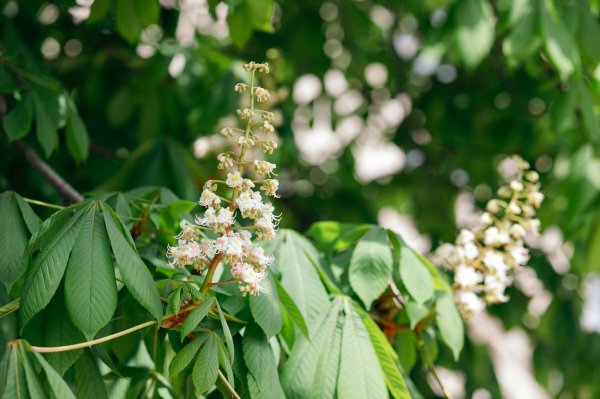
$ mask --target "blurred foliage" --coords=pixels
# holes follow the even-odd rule
[[[529,297],[514,290],[511,303],[493,308],[507,328],[524,327],[533,343],[536,378],[554,395],[568,397],[597,397],[600,391],[595,364],[600,352],[597,335],[581,329],[582,291],[587,274],[597,271],[600,242],[600,177],[598,107],[600,92],[599,2],[595,0],[538,0],[314,1],[229,0],[223,3],[210,0],[195,14],[187,1],[95,0],[86,20],[74,24],[86,7],[69,1],[0,1],[0,88],[3,138],[0,142],[0,191],[13,190],[27,197],[58,203],[62,200],[54,188],[26,163],[10,142],[23,139],[70,183],[82,192],[129,190],[144,185],[166,186],[182,198],[193,200],[214,169],[213,153],[221,143],[209,141],[211,149],[198,160],[198,138],[207,137],[217,130],[237,101],[232,89],[239,63],[252,59],[269,61],[279,88],[273,96],[281,113],[282,150],[276,158],[282,183],[281,209],[285,225],[305,231],[312,222],[329,219],[355,223],[376,221],[379,209],[387,206],[413,218],[419,231],[428,235],[436,246],[440,240],[451,241],[456,233],[455,201],[459,192],[474,192],[475,204],[484,204],[495,187],[497,162],[504,154],[519,153],[540,170],[547,200],[540,213],[544,227],[556,226],[574,249],[569,271],[555,272],[540,249],[532,262],[545,288],[553,294],[553,301],[538,321],[524,324]],[[362,134],[337,150],[321,166],[306,162],[298,149],[293,122],[298,105],[293,96],[296,79],[310,73],[320,80],[331,70],[340,70],[351,88],[361,95],[360,105],[350,112],[363,122]],[[401,148],[407,159],[402,170],[367,183],[356,180],[356,150],[372,125],[377,126],[376,114],[384,102],[405,93],[411,104],[397,126],[380,128],[383,139]],[[467,393],[483,386],[498,395],[488,353],[470,342],[457,367],[467,373]],[[376,62],[387,69],[386,80],[378,87],[368,82],[366,70]],[[301,106],[309,111],[333,105],[337,96],[321,93],[320,100]],[[440,363],[455,369],[449,351],[439,350]],[[334,113],[330,125],[337,128],[345,117]],[[412,375],[425,392],[425,379]],[[561,373],[563,385],[551,383]],[[231,37],[217,33],[227,26]],[[223,19],[225,3],[230,11]]]

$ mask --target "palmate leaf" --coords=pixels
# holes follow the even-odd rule
[[[318,253],[309,241],[297,233],[291,230],[281,230],[279,234],[280,238],[275,249],[275,257],[274,268],[281,276],[281,284],[296,304],[311,328],[310,320],[314,320],[329,304],[328,295],[318,275],[304,251],[312,255],[314,259],[318,259]]]
[[[5,286],[8,291],[17,279],[21,276],[24,270],[24,264],[21,260],[28,242],[28,236],[36,231],[39,226],[39,219],[24,200],[16,193],[10,191],[0,194],[0,231],[0,268],[0,280]]]
[[[282,372],[282,383],[287,399],[302,399],[310,396],[311,392],[328,391],[327,385],[331,381],[328,377],[319,381],[326,386],[315,384],[317,368],[319,364],[327,364],[331,362],[322,359],[335,357],[335,351],[339,351],[339,346],[336,350],[330,345],[335,342],[334,334],[341,334],[342,328],[338,321],[342,301],[338,298],[328,307],[326,307],[314,326],[310,341],[302,337],[295,344]],[[336,374],[339,367],[339,363],[333,363],[327,372],[328,376]],[[326,399],[327,396],[320,396]]]
[[[171,375],[175,375],[179,373],[189,365],[207,338],[207,334],[201,334],[181,349],[176,355],[171,362],[169,368],[169,372]]]
[[[198,394],[206,392],[215,385],[218,375],[218,369],[219,365],[218,356],[218,336],[213,332],[209,332],[203,346],[200,350],[192,371],[192,379],[195,387]]]
[[[434,291],[434,279],[426,266],[422,263],[420,259],[414,251],[406,245],[402,245],[399,260],[399,277],[396,273],[396,278],[400,278],[401,282],[406,288],[411,296],[418,304],[422,304],[433,297]]]
[[[88,349],[87,349],[77,362],[74,368],[75,370],[75,375],[76,393],[78,398],[108,399],[108,396],[104,382],[95,360]]]
[[[65,222],[58,227],[51,226],[46,229],[57,232],[49,237],[45,234],[44,235],[48,240],[47,245],[33,240],[31,245],[42,247],[38,255],[34,258],[27,272],[27,277],[25,281],[21,298],[20,324],[22,332],[31,318],[46,306],[56,291],[64,274],[72,248],[81,227],[81,219],[90,206],[90,203],[80,203],[57,212],[56,220],[63,221],[59,216],[68,215]]]
[[[125,284],[135,299],[145,308],[158,320],[162,317],[162,307],[159,294],[149,271],[137,252],[130,234],[117,216],[105,203],[102,206],[106,228],[118,267]]]
[[[281,284],[277,279],[273,279],[278,293],[281,305],[286,311],[288,316],[299,329],[305,338],[309,339],[310,336],[307,324],[298,307]]]
[[[180,330],[181,337],[182,341],[189,333],[193,331],[206,316],[214,303],[214,298],[210,298],[203,303],[198,307],[191,312],[186,318]]]
[[[383,373],[384,379],[389,391],[395,399],[410,399],[411,397],[404,379],[400,371],[398,364],[398,357],[396,353],[385,336],[368,313],[355,304],[353,304],[354,311],[359,315],[368,333]]]
[[[337,384],[337,396],[341,398],[372,399],[382,399],[387,398],[388,394],[378,361],[367,331],[358,314],[353,310],[349,300],[344,300],[345,312],[342,340],[339,376]]]
[[[267,338],[258,325],[253,322],[246,327],[243,338],[243,355],[245,363],[248,368],[248,373],[247,378],[251,393],[252,399],[277,399],[285,397],[279,381],[277,367],[272,349]]]
[[[451,293],[444,291],[438,291],[438,296],[436,304],[436,321],[443,341],[451,350],[454,356],[457,361],[464,344],[464,327],[462,319],[456,307],[453,295]]]
[[[279,296],[272,276],[269,274],[266,280],[268,285],[267,290],[268,291],[256,296],[249,297],[250,309],[255,320],[269,338],[280,332],[283,324],[282,318],[282,314]]]
[[[66,307],[73,322],[89,340],[104,326],[109,322],[117,306],[117,289],[113,265],[109,249],[109,241],[99,203],[94,201],[82,219],[82,226],[78,237],[74,244],[67,266],[65,277],[65,297]]]
[[[389,285],[392,275],[393,263],[392,254],[388,240],[386,230],[376,227],[374,227],[361,238],[353,252],[349,267],[349,278],[351,286],[363,302],[368,309],[374,300],[382,294]]]

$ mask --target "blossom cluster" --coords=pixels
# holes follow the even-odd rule
[[[181,233],[177,236],[178,242],[177,246],[169,247],[167,256],[175,267],[191,266],[200,272],[207,267],[216,267],[221,261],[229,264],[233,280],[239,283],[240,291],[244,294],[256,295],[265,291],[264,281],[267,275],[266,269],[273,262],[273,257],[265,255],[264,250],[252,240],[270,240],[275,237],[279,218],[274,212],[274,206],[264,197],[277,197],[278,181],[273,178],[276,165],[261,159],[246,160],[249,150],[260,149],[265,153],[270,154],[277,148],[277,143],[274,139],[273,113],[255,107],[255,103],[266,103],[270,98],[270,92],[256,84],[256,73],[269,73],[269,65],[251,62],[244,65],[244,69],[252,74],[250,84],[240,83],[235,85],[234,90],[242,95],[248,95],[248,106],[236,110],[244,128],[227,127],[219,131],[222,135],[233,140],[238,148],[238,152],[230,151],[217,155],[218,169],[226,172],[226,180],[211,180],[206,183],[198,202],[205,210],[201,216],[196,217],[194,224],[186,221],[181,222]],[[216,238],[208,238],[211,232]]]
[[[432,255],[432,262],[449,269],[453,272],[454,280],[453,288],[457,305],[462,315],[466,319],[481,311],[490,303],[501,303],[509,300],[505,292],[507,287],[511,285],[515,271],[526,266],[529,260],[529,252],[524,243],[525,234],[538,234],[541,222],[535,218],[535,210],[540,207],[545,196],[540,192],[539,176],[537,172],[530,170],[529,164],[518,156],[512,156],[507,160],[514,168],[514,172],[507,184],[499,188],[497,198],[491,200],[487,203],[486,210],[481,216],[481,225],[473,230],[462,229],[454,244],[443,244]]]

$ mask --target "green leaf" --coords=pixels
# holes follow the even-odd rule
[[[74,368],[75,372],[75,376],[76,394],[78,398],[108,399],[108,396],[104,382],[95,359],[87,349],[77,362]]]
[[[370,230],[361,238],[352,255],[349,267],[349,280],[353,289],[364,303],[367,308],[370,308],[372,302],[382,294],[389,285],[391,281],[393,264],[392,253],[388,242],[386,230],[375,227]]]
[[[454,356],[457,361],[464,344],[464,327],[462,319],[456,307],[453,295],[447,292],[439,292],[436,304],[436,320],[441,337],[443,341],[451,350]]]
[[[600,139],[600,128],[596,114],[593,107],[593,100],[588,89],[585,84],[580,78],[575,81],[575,86],[583,124],[591,140],[597,143]]]
[[[66,126],[66,140],[67,148],[73,159],[78,163],[86,160],[89,153],[89,136],[86,128],[73,101],[69,98],[69,115]],[[118,2],[121,3],[129,3],[127,2]]]
[[[228,350],[218,336],[216,336],[218,347],[219,365],[225,370],[227,377],[228,382],[235,388],[235,381],[234,374],[232,366],[233,363],[230,357]]]
[[[539,12],[538,1],[532,3],[528,3],[523,13],[522,17],[518,19],[517,23],[503,42],[503,51],[505,56],[523,61],[537,50],[542,45],[542,40],[540,35]]]
[[[467,67],[472,68],[476,67],[489,53],[494,42],[495,35],[494,31],[495,27],[495,21],[492,8],[487,0],[464,0],[457,3],[456,12],[456,22],[455,35],[457,49],[463,61]]]
[[[118,217],[106,204],[102,204],[104,218],[106,227],[115,258],[121,275],[127,288],[136,300],[154,316],[159,321],[162,314],[162,307],[159,294],[155,284],[149,271],[132,244],[132,239],[128,230],[127,231]]]
[[[170,375],[175,375],[179,373],[189,365],[200,348],[209,336],[205,333],[200,335],[180,350],[176,355],[171,362],[169,367],[169,371]]]
[[[58,137],[57,126],[51,118],[46,109],[46,105],[34,91],[32,95],[36,121],[36,136],[47,158],[51,155],[54,150],[58,145]]]
[[[28,389],[26,383],[26,377],[24,368],[19,359],[18,349],[20,345],[16,342],[8,344],[4,357],[2,370],[4,371],[0,386],[0,397],[8,399],[10,398],[23,399],[28,398]]]
[[[250,296],[249,300],[251,312],[255,320],[260,326],[269,338],[280,332],[282,327],[282,316],[280,302],[272,275],[268,275],[266,281],[269,285],[266,292],[256,296]]]
[[[198,205],[197,202],[190,201],[186,200],[179,200],[168,203],[169,210],[175,215],[180,216],[178,215],[186,214],[190,212]]]
[[[28,242],[28,234],[27,227],[21,213],[18,200],[20,197],[14,192],[9,191],[0,194],[0,234],[0,268],[0,279],[9,291],[16,280],[23,274],[23,267],[25,266],[21,261],[24,252]]]
[[[317,399],[324,398],[333,398],[335,393],[340,366],[341,343],[343,322],[343,316],[338,314],[333,331],[327,331],[323,339],[320,343],[320,354],[315,368],[315,376],[314,380],[310,386],[310,393],[309,398]]]
[[[562,80],[566,80],[575,72],[581,70],[581,62],[579,53],[570,32],[563,23],[557,12],[553,7],[552,3],[544,0],[541,7],[541,27],[546,51],[550,60],[557,70]]]
[[[79,343],[85,341],[85,338],[72,322],[68,314],[65,314],[65,307],[63,289],[59,290],[50,303],[44,313],[45,318],[44,331],[44,346],[61,346]],[[63,375],[77,360],[82,355],[82,349],[58,352],[45,354],[45,356],[49,364],[57,371],[59,375]]]
[[[95,0],[92,4],[89,17],[86,21],[86,23],[93,23],[97,22],[105,17],[108,13],[110,9],[111,3],[112,5],[112,0]]]
[[[369,314],[355,304],[353,304],[354,309],[359,315],[367,331],[374,349],[383,373],[384,379],[389,391],[395,399],[410,399],[410,395],[404,379],[397,364],[398,358],[396,353],[385,336],[373,320]]]
[[[228,13],[227,20],[228,25],[231,38],[234,44],[240,49],[245,47],[250,38],[252,34],[252,26],[247,20],[247,15],[245,7],[238,7]]]
[[[406,288],[411,296],[418,304],[422,304],[433,297],[434,291],[434,282],[432,277],[428,270],[420,261],[411,248],[402,245],[399,263],[399,274],[402,283]]]
[[[33,116],[33,107],[31,97],[27,96],[17,103],[13,109],[3,118],[3,127],[9,141],[13,141],[21,139],[27,135],[31,128]]]
[[[39,363],[42,367],[46,375],[47,380],[50,387],[54,395],[54,397],[64,399],[75,399],[75,397],[67,384],[46,361],[39,353],[34,351],[32,352]]]
[[[195,387],[198,394],[206,392],[215,385],[216,380],[218,376],[218,346],[215,332],[211,332],[207,334],[207,338],[204,345],[199,353],[192,372],[192,379]]]
[[[19,346],[19,357],[22,361],[23,368],[24,368],[26,379],[26,383],[28,388],[29,394],[32,399],[43,399],[47,397],[44,392],[39,380],[37,374],[34,370],[29,360],[28,355],[23,346]]]
[[[279,381],[277,367],[272,349],[267,338],[260,328],[257,324],[251,323],[246,328],[243,338],[243,348],[244,360],[248,368],[248,379],[253,378],[259,391],[259,395],[253,395],[251,399],[264,398],[284,398],[285,396]]]
[[[329,301],[327,293],[318,275],[304,251],[311,255],[314,259],[318,259],[318,254],[315,248],[303,237],[294,231],[288,230],[280,230],[280,240],[275,252],[275,256],[274,269],[280,273],[282,285],[297,305],[306,321],[312,320],[317,316],[322,313],[323,309],[329,307]]]
[[[228,325],[226,321],[222,310],[219,303],[215,302],[217,307],[221,325],[230,357],[230,358],[233,363],[235,352],[235,350],[233,342],[233,338],[230,330]]]
[[[214,298],[210,298],[203,303],[198,307],[191,312],[186,318],[180,330],[181,338],[182,340],[191,332],[195,329],[206,316],[210,310],[214,303]]]
[[[22,331],[33,316],[46,306],[56,291],[64,274],[72,248],[80,230],[82,217],[89,207],[88,203],[81,203],[57,212],[57,214],[67,214],[71,216],[65,221],[57,216],[55,221],[60,224],[56,230],[56,234],[51,237],[43,236],[50,239],[46,245],[40,241],[41,249],[28,268],[21,298],[20,325]],[[55,231],[52,225],[48,230]],[[31,245],[34,245],[33,236]]]
[[[330,345],[335,341],[334,335],[343,327],[338,323],[341,300],[338,298],[322,312],[314,326],[310,341],[302,337],[296,342],[288,359],[283,369],[281,379],[287,398],[292,399],[303,399],[309,397],[311,393],[311,388],[316,379],[317,365],[331,362],[320,359],[327,357],[331,358],[337,350]],[[327,370],[328,374],[335,371],[337,376],[338,365],[334,365],[331,370]],[[328,379],[324,379],[322,383],[327,383]]]
[[[10,314],[19,309],[20,298],[16,298],[10,302],[0,307],[0,319]]]
[[[141,32],[142,26],[136,5],[137,0],[132,0],[130,1],[117,1],[116,16],[115,14],[117,32],[129,43],[134,43],[138,38]]]
[[[296,304],[276,278],[274,280],[280,302],[284,309],[286,310],[288,315],[293,322],[299,329],[304,336],[309,340],[309,332],[308,327],[305,320]]]
[[[132,1],[136,6],[138,15],[141,23],[143,27],[153,24],[157,24],[159,22],[160,12],[160,6],[158,0],[134,0]]]
[[[429,307],[424,304],[420,304],[413,301],[408,301],[405,306],[405,310],[409,320],[411,329],[414,329],[418,323],[426,317],[429,313]]]
[[[367,331],[358,314],[353,310],[349,302],[345,299],[345,313],[342,340],[340,367],[337,389],[337,397],[351,399],[381,399],[389,397],[375,352]]]
[[[95,201],[82,220],[82,226],[78,237],[74,244],[67,267],[65,278],[65,301],[67,310],[73,322],[88,339],[92,339],[97,332],[109,322],[117,306],[117,290],[114,269],[110,252],[109,241],[99,203]]]
[[[32,209],[31,207],[20,195],[16,194],[15,198],[20,209],[24,222],[31,234],[37,232],[40,226],[41,220],[37,215]]]
[[[273,0],[247,0],[246,4],[248,8],[249,16],[252,22],[253,29],[269,32],[273,32],[273,27],[271,21],[273,13]]]

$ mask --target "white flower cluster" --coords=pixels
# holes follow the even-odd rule
[[[248,149],[257,146],[270,155],[277,146],[276,142],[267,136],[274,133],[273,113],[255,108],[255,102],[267,102],[270,98],[270,93],[265,89],[254,84],[256,72],[269,73],[269,64],[250,63],[245,65],[243,69],[252,73],[251,84],[239,83],[235,85],[234,90],[239,93],[249,93],[249,107],[237,110],[238,118],[244,122],[244,129],[227,127],[221,130],[222,135],[235,141],[239,148],[239,153],[230,152],[217,155],[218,168],[227,172],[226,181],[212,180],[207,182],[198,202],[202,206],[206,208],[202,216],[197,217],[194,224],[185,221],[181,223],[182,232],[177,236],[179,245],[168,248],[168,256],[175,267],[183,267],[189,265],[200,271],[207,267],[214,268],[222,261],[230,265],[233,279],[240,284],[240,291],[244,294],[256,295],[265,291],[263,283],[267,275],[266,269],[273,261],[272,257],[266,256],[262,248],[252,242],[253,238],[259,240],[270,240],[274,238],[280,218],[274,214],[274,206],[269,202],[264,201],[263,196],[277,197],[278,181],[269,177],[274,175],[275,164],[262,160],[248,161],[244,158]],[[217,239],[201,238],[204,230],[217,234]],[[247,166],[257,179],[246,178],[244,173]],[[218,195],[220,190],[225,196]]]
[[[456,240],[455,244],[444,244],[438,248],[432,256],[432,261],[453,271],[454,275],[454,283],[453,287],[458,308],[465,319],[483,310],[487,303],[502,303],[508,300],[505,290],[512,282],[514,271],[526,265],[529,260],[529,251],[524,245],[523,238],[528,233],[538,234],[541,223],[535,217],[535,209],[540,207],[544,197],[540,191],[539,176],[537,172],[529,170],[529,164],[518,156],[513,156],[508,160],[514,164],[516,173],[508,185],[502,186],[498,191],[498,198],[489,201],[481,218],[482,226],[473,230],[462,230]]]

